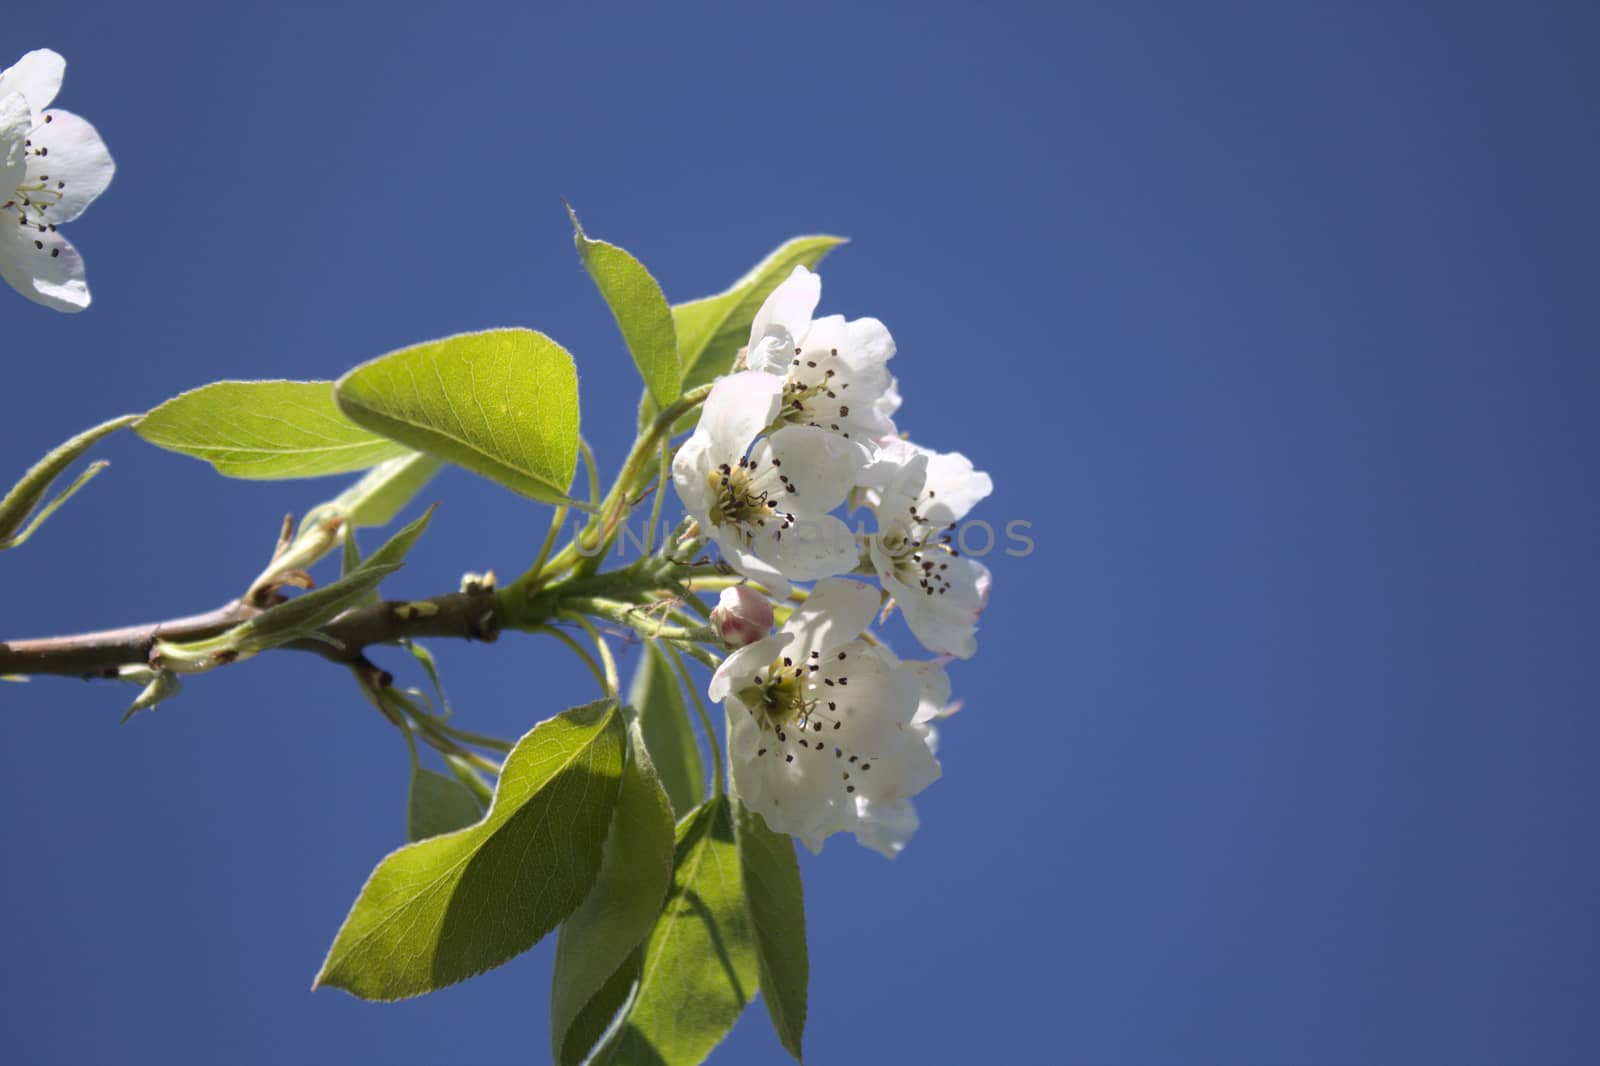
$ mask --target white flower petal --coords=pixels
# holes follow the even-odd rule
[[[27,158],[27,186],[43,186],[28,211],[44,222],[62,224],[79,217],[92,201],[104,191],[113,177],[115,165],[105,145],[92,125],[77,115],[65,111],[53,110],[45,113],[44,120],[30,132],[31,153]]]
[[[703,407],[697,431],[708,435],[715,460],[712,464],[725,463],[736,464],[745,454],[751,443],[776,417],[783,380],[763,372],[747,371],[724,377],[714,386]]]
[[[726,695],[720,698],[726,700],[728,754],[738,782],[738,772],[741,766],[755,766],[757,759],[757,752],[762,742],[762,732],[749,707],[739,700]],[[759,779],[753,782],[745,781],[739,793],[748,802],[757,798],[764,780]]]
[[[921,725],[950,713],[952,688],[948,673],[943,664],[935,660],[920,660],[903,663],[904,667],[918,678],[919,686],[919,706],[913,721]]]
[[[711,700],[719,702],[726,700],[738,684],[746,682],[780,655],[794,640],[793,633],[781,632],[736,650],[726,658],[713,674],[708,690],[708,695]]]
[[[885,327],[877,319],[865,318],[847,322],[841,315],[831,315],[813,322],[800,353],[787,363],[790,379],[813,379],[832,371],[830,382],[836,399],[849,402],[854,407],[870,412],[889,387],[891,379],[885,364],[894,351],[894,344]],[[801,375],[801,370],[812,371]]]
[[[772,489],[781,509],[800,515],[818,514],[830,511],[842,502],[867,464],[867,457],[863,448],[826,431],[807,426],[786,426],[758,444],[751,457],[763,472],[762,487]],[[767,375],[762,375],[773,381],[780,380]]]
[[[32,123],[27,101],[21,93],[0,94],[0,195],[5,197],[1,204],[11,199],[11,191],[25,180],[26,168],[26,139]]]
[[[898,412],[903,402],[898,386],[898,380],[891,376],[887,389],[874,404],[876,410],[886,418],[890,418]]]
[[[962,520],[977,503],[989,496],[993,490],[992,480],[987,473],[976,470],[970,460],[960,453],[931,453],[927,462],[923,493],[928,498],[918,510],[934,525],[945,525]]]
[[[849,344],[848,326],[843,316],[835,314],[813,320],[802,341],[796,345],[802,349],[794,357],[803,361],[831,355],[837,350],[847,348]],[[790,359],[783,362],[786,368],[794,364]]]
[[[795,636],[799,647],[829,655],[857,639],[869,629],[881,603],[880,591],[862,581],[847,578],[831,577],[816,584],[804,602],[799,604],[781,631]]]
[[[786,377],[781,417],[790,424],[820,427],[867,446],[893,431],[893,424],[875,405],[891,381],[883,362],[883,346],[877,339],[864,346],[853,332],[858,324],[875,320],[846,323],[842,316],[832,315],[813,321],[803,344],[776,354],[761,365]]]
[[[885,588],[894,598],[911,630],[924,647],[935,653],[965,659],[975,654],[977,646],[975,632],[979,618],[986,603],[991,580],[989,571],[980,562],[961,556],[954,556],[942,561],[941,578],[948,583],[943,593],[906,584],[891,573],[886,573],[874,556]]]
[[[814,772],[819,768],[817,759],[802,761],[795,752],[785,753],[774,746],[773,734],[762,730],[754,713],[736,698],[728,700],[729,748],[734,790],[748,807],[761,814],[771,830],[819,840],[832,833],[849,827],[855,816],[854,805],[829,774]]]
[[[865,641],[857,641],[840,649],[805,660],[817,668],[807,679],[807,695],[819,701],[817,715],[823,728],[814,731],[827,744],[859,758],[861,763],[874,765],[901,752],[913,738],[907,735],[918,707],[920,691],[916,677],[887,663]],[[857,778],[857,787],[871,785],[881,788],[890,774],[872,773],[871,778]]]
[[[858,802],[863,799],[875,804],[899,803],[917,795],[942,776],[942,768],[936,757],[937,733],[931,726],[907,722],[897,725],[897,736],[887,753],[872,759],[872,769],[856,776],[860,787],[855,795]]]
[[[791,581],[813,581],[849,572],[859,564],[860,553],[855,536],[848,525],[833,514],[799,519],[787,531],[757,534],[753,544],[759,557]]]
[[[832,833],[849,828],[856,815],[852,798],[841,786],[831,758],[823,751],[809,748],[779,746],[771,732],[762,732],[754,714],[737,700],[729,700],[730,748],[735,790],[750,809],[758,811],[773,831],[820,839]]]
[[[874,460],[857,480],[879,512],[904,512],[913,503],[917,504],[919,514],[932,526],[941,526],[964,519],[974,506],[993,492],[993,481],[986,472],[976,470],[970,460],[960,453],[941,453],[906,440],[896,438],[879,442]]]
[[[753,319],[747,361],[753,369],[772,370],[786,366],[794,348],[802,342],[809,328],[812,315],[820,299],[821,279],[802,265],[797,265],[789,277],[779,284],[767,298]],[[764,339],[774,343],[763,344]]]
[[[883,365],[895,354],[896,346],[889,332],[882,322],[875,318],[863,317],[848,322],[849,348],[849,362],[862,369]]]
[[[904,800],[893,803],[876,803],[860,797],[857,801],[858,818],[854,833],[857,842],[891,859],[896,858],[920,826],[919,818],[912,803]]]
[[[34,302],[65,312],[78,312],[90,305],[90,296],[82,260],[75,248],[60,234],[48,228],[40,232],[35,225],[0,220],[0,276],[17,291]]]
[[[853,495],[852,507],[867,506],[881,510],[885,491],[893,484],[906,476],[905,467],[921,450],[907,441],[896,437],[877,441],[873,459],[857,477],[858,492]],[[911,494],[907,492],[901,508],[910,502]]]
[[[57,95],[64,77],[65,61],[63,57],[51,49],[39,49],[28,52],[11,67],[0,73],[0,97],[19,92],[27,101],[31,110],[31,116],[35,122]]]
[[[708,434],[696,432],[680,445],[674,457],[672,468],[674,486],[685,507],[695,519],[703,524],[707,522],[712,500],[712,491],[708,478],[715,465],[711,455],[712,443]]]
[[[776,566],[741,544],[739,532],[720,526],[713,534],[713,538],[725,560],[739,573],[764,587],[774,598],[785,599],[791,590],[790,580]]]
[[[903,535],[914,535],[924,524],[912,512],[923,492],[929,458],[926,453],[905,442],[899,442],[895,448],[880,449],[878,458],[860,479],[876,486],[876,512],[881,533],[897,528]]]

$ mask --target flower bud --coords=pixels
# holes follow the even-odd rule
[[[730,649],[742,647],[768,636],[774,623],[773,607],[766,597],[743,585],[736,585],[722,591],[716,608],[712,611],[711,622],[723,644]]]

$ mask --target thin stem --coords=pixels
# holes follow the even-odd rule
[[[577,569],[580,574],[593,573],[614,537],[634,484],[638,480],[644,464],[654,453],[659,444],[670,437],[675,423],[685,414],[702,404],[711,391],[711,385],[705,385],[690,391],[658,414],[647,431],[637,438],[618,476],[597,514],[586,527],[598,529],[597,551],[594,556],[581,560]]]
[[[670,446],[664,439],[661,444],[661,462],[655,499],[653,503],[645,540],[644,554],[649,554],[654,548],[655,535],[670,473]]]
[[[354,669],[360,687],[369,700],[401,733],[407,743],[413,770],[422,768],[415,737],[420,733],[429,746],[445,755],[452,755],[489,772],[498,774],[499,765],[477,753],[461,747],[447,732],[460,732],[443,727],[439,720],[421,711],[410,697],[379,679],[380,672],[374,667]],[[478,737],[468,743],[490,741],[484,746],[496,746],[504,742]]]
[[[698,690],[677,648],[669,644],[667,649],[677,669],[685,690],[693,703],[713,753],[715,766],[715,788],[718,795],[726,794],[726,784],[723,755],[716,733]]]
[[[572,539],[568,541],[546,565],[545,570],[547,575],[559,574],[571,568],[574,564],[585,557],[579,549],[580,539],[585,531],[581,530]],[[540,583],[534,580],[532,574],[526,574],[516,582],[513,588],[520,590],[520,595],[525,599],[537,591]]]
[[[599,475],[596,461],[590,446],[584,438],[579,436],[579,447],[587,470],[589,486],[589,502],[591,506],[598,506],[600,501],[600,492]]]
[[[716,575],[705,577],[697,577],[690,580],[687,586],[698,591],[718,591],[741,584],[750,583],[747,578],[737,575]]]
[[[685,591],[683,598],[686,604],[703,619],[709,620],[712,609],[706,602],[692,592]]]
[[[564,631],[554,626],[541,624],[528,627],[528,632],[540,632],[556,637],[584,662],[602,689],[609,696],[610,692],[605,674],[600,665],[590,653],[577,641]]]
[[[421,769],[421,764],[413,730],[403,726],[399,731],[407,743],[412,767],[414,773]]]
[[[564,612],[564,616],[569,617],[584,629],[596,647],[604,669],[604,681],[610,695],[616,698],[620,692],[620,681],[616,663],[608,644],[602,635],[587,618],[580,614]]]
[[[502,739],[461,729],[436,716],[426,716],[433,729],[457,741],[490,750],[507,753],[514,747],[514,743]]]
[[[440,730],[438,720],[407,705],[410,725],[419,730],[429,745],[442,754],[453,755],[490,772],[498,773],[499,765],[476,752],[463,747],[453,739]]]
[[[536,579],[542,576],[545,565],[548,559],[568,513],[568,508],[564,505],[556,507],[553,518],[535,561],[528,572]]]
[[[468,761],[453,756],[445,755],[445,761],[457,778],[474,792],[485,809],[492,805],[494,792],[492,787],[484,782]],[[464,766],[458,763],[467,763]]]
[[[658,620],[647,620],[642,613],[645,606],[599,597],[571,597],[562,599],[563,606],[573,612],[595,616],[628,627],[647,639],[660,639],[680,641],[695,641],[715,638],[715,633],[704,628],[694,629],[668,625]]]
[[[720,666],[721,662],[714,654],[698,644],[672,641],[673,646],[685,654],[713,670]]]

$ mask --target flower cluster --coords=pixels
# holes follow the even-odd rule
[[[77,218],[110,183],[115,165],[94,127],[73,113],[49,108],[60,87],[66,63],[54,50],[42,49],[27,53],[13,66],[0,73],[0,277],[28,299],[60,311],[76,312],[90,305],[83,261],[74,247],[58,231],[58,227]]]
[[[858,841],[892,858],[919,824],[910,799],[940,775],[933,720],[949,712],[950,686],[944,663],[975,654],[977,621],[988,596],[989,572],[957,551],[954,528],[992,489],[991,479],[960,454],[936,452],[903,439],[894,423],[901,399],[887,365],[896,345],[878,319],[812,318],[820,297],[820,279],[801,265],[769,296],[755,318],[740,369],[718,381],[707,398],[696,431],[677,451],[672,470],[676,490],[699,528],[731,567],[779,601],[797,600],[779,631],[770,635],[771,610],[745,587],[723,599],[713,620],[733,651],[714,674],[709,695],[728,706],[730,755],[736,790],[776,831],[794,834],[815,852],[832,832],[852,831]],[[895,607],[934,660],[900,661],[868,629]],[[858,535],[835,512],[845,505],[870,511],[873,523]],[[876,575],[878,587],[845,575]]]

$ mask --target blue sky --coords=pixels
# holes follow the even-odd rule
[[[835,231],[853,240],[824,265],[824,311],[881,317],[897,337],[906,429],[991,471],[998,487],[980,517],[1033,523],[1034,555],[990,558],[997,579],[977,658],[952,670],[967,709],[943,731],[944,778],[922,796],[923,831],[893,864],[840,839],[804,862],[813,975],[807,1048],[812,1062],[1586,1063],[1600,1054],[1595,988],[1597,649],[1596,358],[1600,164],[1593,12],[1582,5],[656,5],[259,6],[91,4],[38,8],[0,33],[0,64],[45,45],[70,61],[60,104],[94,121],[120,164],[112,188],[69,233],[87,258],[95,306],[66,318],[0,291],[6,381],[0,457],[16,471],[81,427],[222,377],[327,377],[399,345],[473,328],[529,324],[561,340],[579,359],[586,431],[608,469],[620,461],[637,387],[609,317],[577,263],[560,197],[572,199],[590,233],[626,245],[678,300],[717,291],[788,235]],[[0,691],[7,754],[0,826],[0,1057],[19,1062],[539,1062],[545,1057],[550,944],[487,976],[420,1001],[380,1007],[307,987],[371,864],[403,840],[404,744],[325,663],[288,655],[199,678],[160,713],[118,726],[129,691],[48,679]],[[126,436],[95,449],[114,465],[24,548],[0,558],[0,636],[36,635],[192,612],[225,601],[259,570],[282,515],[330,495],[334,483],[240,484]],[[474,569],[517,570],[544,531],[544,510],[454,472],[431,490],[442,510],[396,587],[429,594]],[[541,644],[438,648],[453,703],[473,727],[510,735],[590,694],[585,672]],[[757,1006],[722,1048],[722,1062],[785,1062]]]

